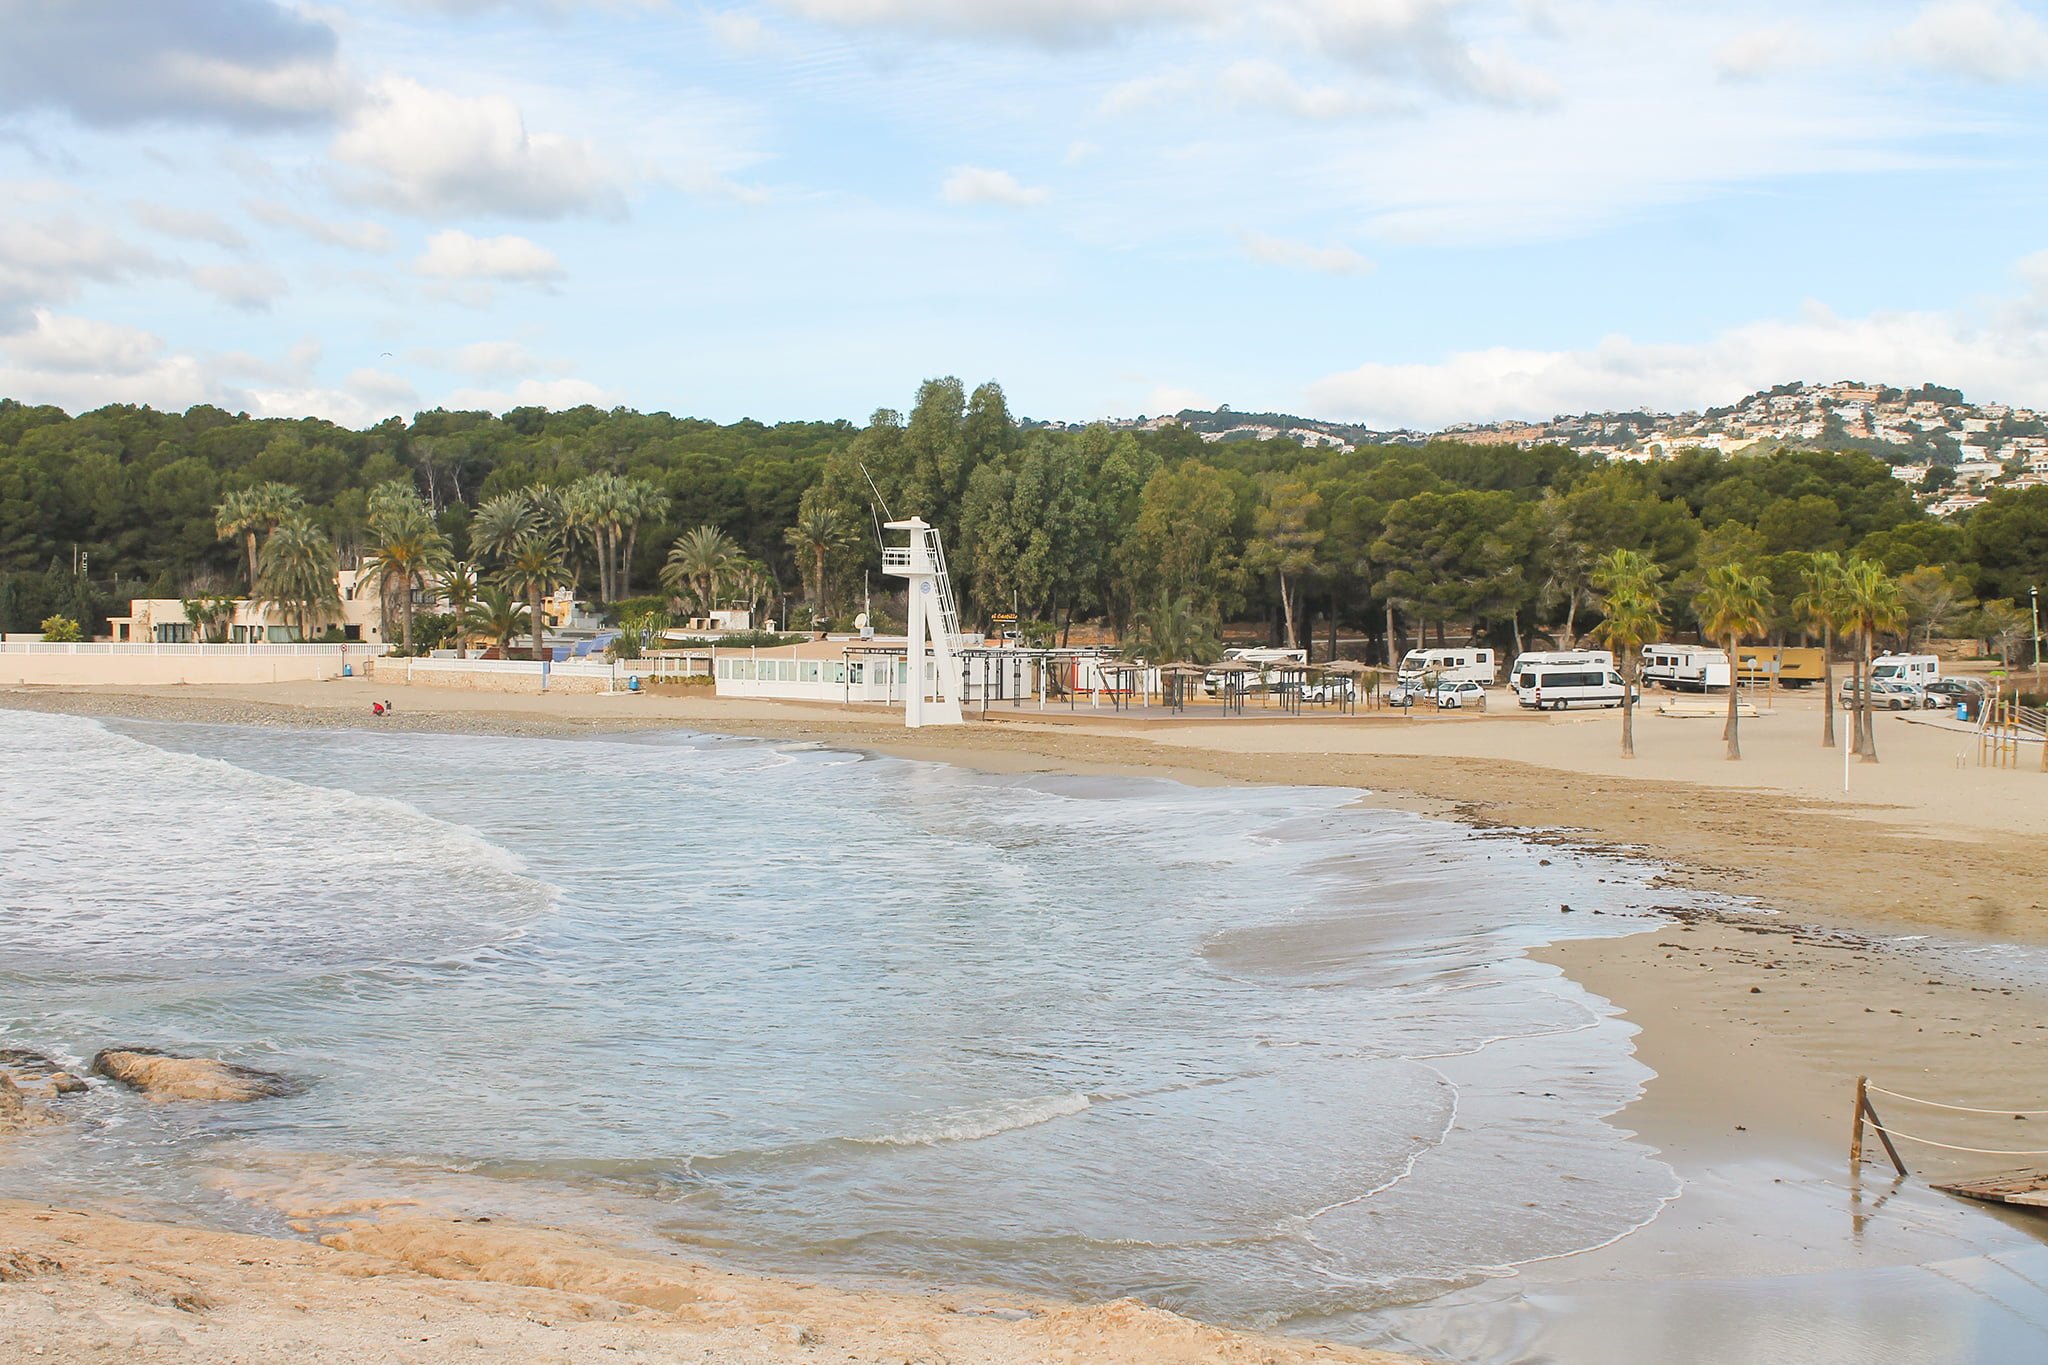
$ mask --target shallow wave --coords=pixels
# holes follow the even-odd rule
[[[664,1232],[776,1267],[1012,1285],[1094,1297],[1134,1293],[1216,1317],[1316,1314],[1353,1286],[1412,1295],[1510,1261],[1585,1246],[1633,1226],[1668,1188],[1668,1172],[1600,1120],[1639,1083],[1626,1033],[1519,948],[1562,934],[1622,933],[1654,900],[1643,874],[1370,808],[1335,789],[1194,789],[1151,780],[986,777],[902,760],[674,737],[614,742],[128,726],[149,741],[62,721],[32,737],[0,736],[0,758],[49,768],[55,793],[40,805],[0,793],[0,815],[24,819],[26,856],[0,866],[0,904],[24,903],[44,970],[1,980],[0,1029],[55,1042],[99,1032],[220,1039],[310,1082],[307,1093],[270,1110],[226,1116],[120,1110],[88,1172],[128,1169],[139,1186],[206,1162],[214,1140],[493,1175],[508,1191],[572,1189],[658,1207]]]
[[[1095,1102],[1085,1093],[1073,1093],[1007,1101],[956,1110],[915,1121],[892,1133],[850,1140],[863,1145],[912,1146],[974,1141],[1082,1114]]]

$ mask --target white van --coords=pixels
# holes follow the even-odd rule
[[[1420,686],[1427,678],[1439,683],[1473,681],[1489,687],[1496,681],[1496,657],[1491,648],[1463,647],[1410,650],[1403,658],[1397,672],[1397,682],[1410,688]]]
[[[1594,666],[1606,670],[1615,669],[1615,660],[1610,650],[1579,650],[1575,651],[1538,651],[1526,652],[1517,656],[1509,668],[1508,681],[1509,687],[1520,688],[1519,677],[1532,666],[1577,665]]]
[[[1243,675],[1242,690],[1249,692],[1265,691],[1272,685],[1272,674],[1276,669],[1306,666],[1307,650],[1276,647],[1237,647],[1225,650],[1219,662],[1244,664],[1258,670]],[[1227,674],[1212,672],[1205,676],[1204,686],[1211,695],[1221,695],[1225,689]]]
[[[1641,677],[1644,688],[1659,684],[1667,690],[1686,690],[1702,692],[1730,688],[1734,679],[1726,652],[1708,647],[1660,643],[1646,646],[1643,651]]]
[[[1939,657],[1930,654],[1910,655],[1886,654],[1873,659],[1868,673],[1872,681],[1904,682],[1923,690],[1931,683],[1940,679]]]
[[[1609,667],[1590,662],[1548,664],[1524,664],[1511,679],[1519,704],[1524,708],[1561,711],[1573,706],[1617,707],[1622,705],[1626,692],[1626,685],[1618,672]]]

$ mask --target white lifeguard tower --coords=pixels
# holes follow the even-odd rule
[[[919,517],[886,523],[885,530],[908,532],[908,545],[883,547],[884,572],[907,579],[908,612],[907,653],[908,677],[905,693],[906,728],[964,723],[961,705],[961,669],[957,649],[958,613],[938,533]],[[927,662],[935,657],[935,675]]]

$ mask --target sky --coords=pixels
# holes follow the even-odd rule
[[[428,408],[614,405],[722,420],[852,419],[909,403],[924,377],[1000,381],[1018,414],[1069,422],[1226,404],[1396,428],[1644,407],[1697,410],[1785,380],[1953,384],[1977,399],[2048,405],[2048,6],[1997,0],[1111,0],[675,0],[0,0],[0,395],[79,410],[119,401],[367,423]]]

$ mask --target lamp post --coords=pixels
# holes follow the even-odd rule
[[[2041,672],[2042,662],[2038,590],[2038,585],[2030,586],[2030,610],[2032,625],[2034,652],[2034,669],[2037,675]]]

